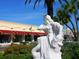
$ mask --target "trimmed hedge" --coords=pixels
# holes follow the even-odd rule
[[[63,45],[61,52],[62,50],[62,59],[79,59],[79,42],[64,42],[64,47]]]
[[[0,53],[0,59],[33,59],[32,56],[31,52],[32,48],[37,44],[35,43],[30,43],[26,45],[19,45],[13,44],[9,47],[5,49],[4,53],[2,53],[4,52]],[[64,42],[64,44],[61,51],[62,51],[62,59],[79,59],[79,42]]]
[[[28,54],[29,55],[21,54],[18,55],[14,54],[9,54],[7,55],[6,55],[2,58],[5,59],[32,59],[32,56]]]
[[[12,44],[12,45],[4,50],[4,55],[11,54],[24,54],[31,53],[32,47],[31,45],[20,45]]]
[[[27,45],[19,45],[13,44],[9,47],[4,50],[3,59],[32,59],[32,56],[31,51],[33,47],[33,45],[31,43]]]

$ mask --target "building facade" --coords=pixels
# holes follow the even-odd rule
[[[30,41],[35,41],[37,38],[38,37],[46,34],[45,33],[43,30],[38,30],[38,26],[25,24],[20,24],[11,22],[1,21],[0,22],[0,44],[5,43],[21,42]]]

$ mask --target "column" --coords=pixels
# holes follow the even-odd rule
[[[31,37],[33,43],[34,41],[34,35],[32,33]]]
[[[25,35],[22,35],[22,39],[21,37],[23,43],[24,41],[25,43]]]
[[[10,36],[10,41],[11,39],[10,43],[13,43],[13,39],[16,37],[12,34]]]

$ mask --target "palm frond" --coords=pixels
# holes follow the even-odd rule
[[[65,0],[63,1],[67,3],[65,4],[69,4],[67,0]]]
[[[38,0],[39,4],[42,0]]]
[[[43,0],[35,0],[34,7],[34,9],[36,5],[38,2],[38,4]]]
[[[27,1],[29,0],[25,0],[25,4],[27,4]]]
[[[31,3],[32,0],[25,0],[25,4],[30,3]]]
[[[34,9],[35,7],[39,0],[36,0],[34,4]]]
[[[34,9],[35,7],[38,2],[38,4],[43,0],[34,0],[35,1],[33,7]],[[33,0],[25,0],[25,4],[30,3],[33,1]]]
[[[59,4],[62,4],[62,1],[61,0],[57,0],[61,3]]]

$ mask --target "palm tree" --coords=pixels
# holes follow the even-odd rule
[[[70,1],[65,1],[66,4],[63,4],[63,2],[62,1],[60,3],[61,4],[61,10],[58,10],[57,15],[58,18],[61,18],[62,21],[67,27],[70,28],[71,31],[73,32],[75,39],[74,39],[76,41],[78,40],[78,19],[79,19],[79,16],[78,17],[76,17],[78,15],[78,12],[77,12],[79,8],[79,3],[78,0],[70,0]],[[71,17],[71,15],[69,15],[69,12],[70,14],[73,14],[75,19],[75,22],[73,23],[73,20],[70,18]],[[73,28],[73,29],[67,23],[70,22]],[[74,23],[76,24],[76,28],[75,27]],[[76,29],[77,31],[75,31]],[[68,22],[65,21],[68,21]],[[65,6],[63,7],[63,6]],[[60,16],[62,16],[60,17]]]
[[[64,1],[61,0],[57,0],[60,2],[61,6],[61,10],[58,10],[57,12],[57,16],[53,17],[53,4],[55,0],[26,0],[25,3],[25,4],[29,2],[30,3],[33,1],[35,1],[34,6],[35,9],[36,4],[42,2],[40,1],[44,1],[44,5],[48,6],[47,7],[47,14],[51,16],[51,17],[55,19],[55,21],[57,21],[64,24],[65,25],[69,28],[71,28],[69,29],[73,32],[75,39],[75,41],[79,40],[77,38],[78,36],[78,23],[79,17],[76,17],[77,13],[77,9],[79,9],[79,4],[78,0],[63,0]],[[74,14],[76,26],[76,29],[75,27],[73,22],[71,18],[70,19],[71,15],[70,17],[69,13]],[[73,29],[66,23],[70,22],[73,28]],[[63,1],[66,3],[64,4],[63,5]],[[77,30],[77,32],[75,31],[76,30]],[[77,35],[75,34],[77,33]]]
[[[51,16],[52,18],[53,14],[53,4],[54,0],[44,0],[44,5],[48,6],[47,7],[47,14]],[[35,0],[34,7],[35,9],[36,4],[41,2],[43,0]],[[25,3],[25,4],[29,2],[30,3],[33,1],[31,0],[26,0]]]
[[[26,0],[25,3],[25,4],[28,3],[32,3],[30,2],[35,1],[34,6],[35,9],[36,4],[42,2],[40,1],[44,1],[44,5],[47,6],[47,14],[51,16],[52,19],[53,17],[53,4],[55,0]],[[61,0],[58,1],[61,2]],[[66,1],[67,0],[65,0],[65,1]]]

